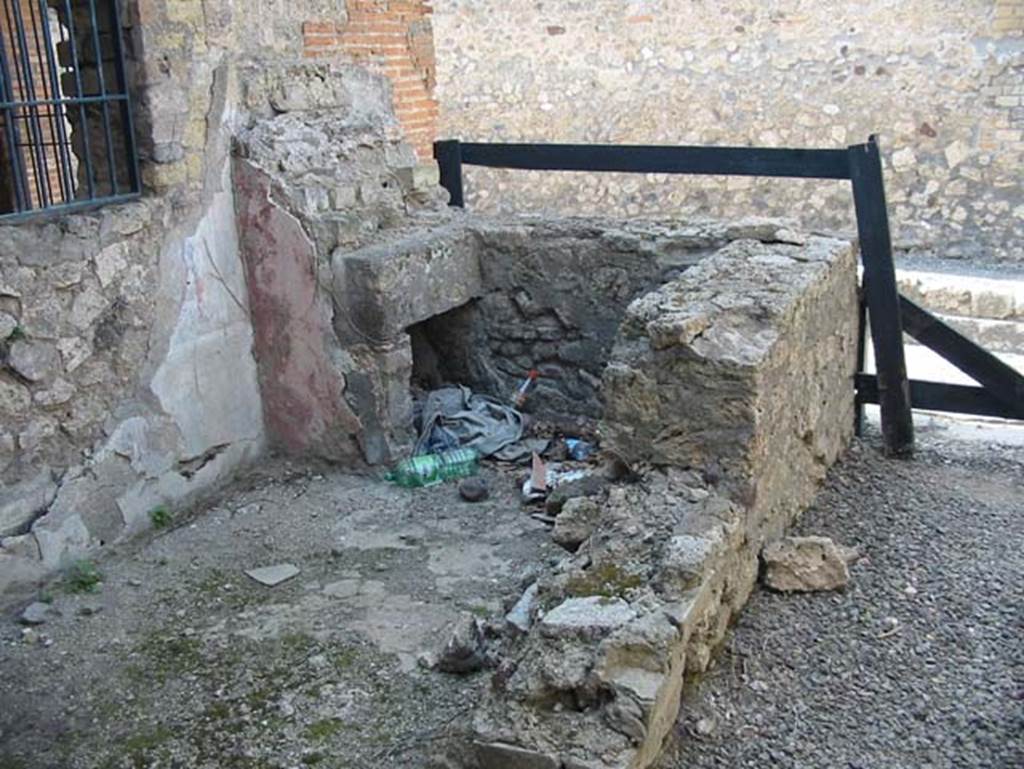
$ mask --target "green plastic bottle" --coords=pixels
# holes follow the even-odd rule
[[[384,478],[402,487],[410,488],[431,486],[450,479],[467,477],[476,474],[479,455],[474,448],[458,448],[432,454],[417,456],[399,462]]]

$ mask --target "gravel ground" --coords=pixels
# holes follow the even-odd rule
[[[885,460],[872,446],[875,442],[858,443],[830,475],[827,487],[793,533],[829,535],[840,543],[858,547],[865,556],[852,570],[852,582],[842,594],[781,595],[758,589],[723,648],[715,668],[691,691],[659,769],[774,766],[812,768],[1024,767],[1024,450],[922,435],[914,461]]]

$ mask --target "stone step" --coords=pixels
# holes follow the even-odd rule
[[[996,320],[935,313],[937,317],[968,338],[992,353],[1024,354],[1024,320]],[[916,340],[908,338],[907,344],[917,344]]]
[[[933,351],[919,344],[907,344],[905,348],[908,374],[911,379],[954,384],[974,385],[979,384]],[[1024,375],[1024,354],[990,350],[998,358]],[[875,372],[873,350],[868,341],[865,370],[871,373]]]
[[[1017,277],[990,277],[904,269],[897,269],[897,282],[901,293],[932,312],[953,316],[1005,321],[1010,320],[1024,321],[1024,280]]]

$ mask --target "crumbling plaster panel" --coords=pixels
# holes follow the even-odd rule
[[[175,510],[222,481],[262,450],[264,439],[244,273],[240,261],[229,170],[230,131],[234,115],[225,68],[211,75],[205,176],[195,204],[185,216],[170,197],[155,198],[43,224],[26,224],[0,229],[8,239],[0,255],[5,268],[0,300],[15,314],[17,345],[43,352],[19,357],[8,337],[0,380],[8,390],[27,394],[5,402],[4,429],[13,429],[12,454],[6,459],[0,509],[16,508],[23,513],[11,535],[0,542],[0,590],[66,565],[100,545],[109,544],[151,526],[150,513],[159,506]],[[23,492],[41,484],[46,488],[44,503],[25,505]],[[26,533],[35,540],[37,551],[20,546]],[[58,354],[44,355],[51,345]]]

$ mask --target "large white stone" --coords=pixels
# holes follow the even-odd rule
[[[604,636],[633,619],[636,615],[635,610],[625,601],[619,598],[609,598],[602,596],[589,596],[581,598],[574,598],[567,600],[546,614],[540,624],[541,633],[549,637],[572,637],[599,638]]]
[[[786,592],[797,591],[825,591],[843,588],[849,582],[849,572],[844,552],[830,538],[817,536],[802,537],[786,537],[766,545],[762,554],[765,565],[765,584],[773,589]]]

